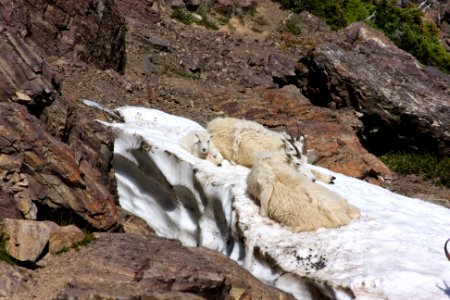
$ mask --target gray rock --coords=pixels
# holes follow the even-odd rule
[[[431,151],[443,155],[450,155],[450,122],[448,122],[450,113],[450,77],[435,69],[421,65],[414,57],[399,49],[381,33],[365,25],[357,23],[350,26],[335,37],[335,43],[325,42],[312,50],[300,60],[302,67],[297,78],[297,83],[303,92],[314,104],[338,108],[352,107],[360,113],[364,128],[360,134],[366,147],[375,153],[382,153],[391,149],[419,149]]]

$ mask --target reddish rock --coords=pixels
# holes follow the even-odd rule
[[[14,197],[18,196],[17,191],[28,191],[20,196],[28,195],[29,200],[55,208],[68,208],[72,209],[94,227],[100,229],[108,229],[116,223],[116,209],[113,196],[104,185],[99,182],[100,173],[84,160],[79,163],[69,146],[53,137],[46,131],[46,127],[37,119],[29,113],[25,107],[17,104],[0,103],[0,108],[2,112],[0,119],[0,137],[7,141],[13,141],[15,153],[9,153],[13,160],[18,162],[15,169],[8,170],[16,172],[18,176],[11,178],[8,192]],[[20,184],[22,179],[20,175],[26,176],[27,184]],[[4,144],[6,149],[10,149],[12,144]],[[12,188],[19,184],[21,189]]]

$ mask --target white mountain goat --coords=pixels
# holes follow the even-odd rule
[[[357,218],[360,214],[359,210],[337,194],[318,184],[311,181],[303,174],[297,171],[295,166],[293,166],[293,157],[289,155],[277,153],[261,153],[255,161],[247,178],[247,191],[260,205],[260,214],[268,217],[275,221],[290,227],[296,231],[312,231],[322,227],[327,228],[334,228],[348,224],[352,219]]]
[[[295,138],[290,134],[276,132],[268,129],[258,123],[251,121],[228,117],[226,118],[216,118],[209,122],[206,129],[213,135],[213,141],[217,148],[222,154],[224,158],[230,161],[247,167],[251,167],[259,152],[277,152],[289,154],[301,159],[302,163],[299,167],[299,171],[306,175],[312,180],[318,179],[326,183],[333,183],[334,177],[314,171],[311,171],[307,163],[306,148],[306,142],[305,137],[300,134]]]
[[[180,138],[179,144],[181,147],[193,155],[199,158],[207,160],[218,166],[221,166],[223,159],[222,155],[215,146],[211,140],[212,136],[205,130],[192,130]]]

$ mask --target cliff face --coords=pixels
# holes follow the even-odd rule
[[[384,137],[408,147],[421,147],[445,154],[448,149],[448,123],[444,121],[449,109],[448,78],[436,71],[421,65],[377,34],[358,24],[335,34],[320,21],[308,14],[300,14],[301,34],[296,36],[283,31],[288,14],[271,1],[259,1],[254,15],[246,14],[254,8],[255,1],[214,1],[214,6],[229,15],[229,22],[224,26],[222,16],[211,13],[206,21],[200,1],[147,1],[143,0],[23,1],[0,1],[0,218],[57,219],[71,214],[79,226],[102,231],[123,231],[147,236],[135,238],[120,235],[110,248],[106,245],[115,239],[115,234],[101,236],[101,242],[89,249],[123,249],[125,244],[156,243],[154,252],[180,247],[175,241],[160,241],[143,222],[126,213],[119,207],[113,161],[114,134],[96,121],[101,120],[112,122],[122,120],[118,116],[84,105],[79,99],[94,100],[111,109],[126,105],[139,105],[190,118],[203,125],[214,117],[226,115],[255,120],[275,130],[300,130],[308,136],[308,149],[315,149],[317,165],[380,185],[387,185],[392,177],[390,170],[363,146],[373,149],[373,145],[389,146]],[[169,289],[174,279],[162,272],[163,283],[160,289],[145,294],[198,297],[257,297],[261,295],[289,297],[279,292],[260,285],[248,273],[241,279],[238,266],[224,265],[222,257],[201,250],[198,259],[214,261],[213,274],[199,274],[190,286],[184,280],[178,289]],[[139,295],[141,267],[145,269],[146,260],[138,261],[133,267],[117,266],[118,254],[102,267],[115,270],[112,280],[123,278],[124,296]],[[170,18],[175,6],[196,12],[205,21],[215,22],[219,30],[209,30],[197,25],[187,26]],[[109,289],[103,285],[97,289],[86,282],[78,281],[79,285],[56,285],[46,296],[81,294],[85,286],[95,296]],[[11,267],[0,265],[12,281],[0,281],[0,290],[11,296],[20,282],[33,291],[33,283],[28,282]],[[65,262],[65,255],[46,261],[50,269]],[[187,261],[193,250],[183,249],[179,261]],[[82,262],[89,254],[69,254]],[[58,276],[47,277],[43,271],[38,280],[50,281]],[[235,275],[219,276],[216,267]],[[136,246],[136,251],[143,254],[145,247]],[[180,269],[165,261],[167,268]],[[94,278],[101,278],[103,272],[97,272]],[[214,281],[202,280],[211,275]]]

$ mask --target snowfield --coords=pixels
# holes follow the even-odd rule
[[[259,208],[246,193],[245,179],[250,169],[225,163],[221,168],[207,161],[195,158],[177,145],[182,135],[193,129],[203,129],[200,125],[190,120],[156,110],[128,106],[114,110],[124,118],[125,123],[102,123],[116,132],[114,161],[121,207],[142,218],[161,236],[179,239],[185,246],[202,246],[219,251],[235,260],[263,281],[293,294],[299,299],[313,299],[318,294],[334,299],[450,299],[450,264],[443,252],[443,245],[450,236],[450,210],[421,200],[405,197],[371,184],[317,167],[322,171],[336,176],[335,185],[323,185],[344,197],[361,211],[361,217],[347,226],[335,229],[320,229],[314,232],[296,233],[285,227],[259,215]],[[99,106],[85,101],[87,105]]]

